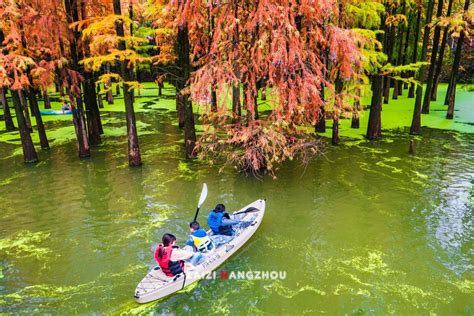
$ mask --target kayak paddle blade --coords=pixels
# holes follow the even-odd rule
[[[199,209],[204,202],[207,196],[208,192],[207,186],[205,182],[203,185],[203,187],[199,201],[198,206]]]

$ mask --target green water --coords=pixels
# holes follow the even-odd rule
[[[125,155],[126,142],[125,138],[107,138],[104,145],[93,151],[93,159],[80,161],[76,157],[75,143],[68,143],[40,153],[41,162],[35,165],[23,165],[21,156],[10,156],[14,145],[0,144],[0,167],[0,313],[74,314],[135,313],[180,314],[190,313],[273,314],[429,314],[474,314],[474,285],[473,276],[474,135],[426,129],[423,137],[416,138],[417,152],[415,156],[408,154],[409,137],[402,131],[387,134],[381,142],[353,141],[337,147],[327,146],[325,155],[305,167],[295,162],[284,165],[278,173],[278,179],[246,177],[228,169],[219,175],[216,168],[197,162],[186,162],[182,156],[182,137],[171,113],[137,113],[137,119],[148,124],[143,130],[150,132],[140,138],[144,164],[140,169],[129,169]],[[191,221],[203,181],[209,185],[209,192],[200,219],[218,202],[224,202],[229,210],[234,210],[261,197],[267,198],[267,213],[258,231],[247,244],[220,268],[227,271],[275,270],[288,272],[286,280],[204,280],[188,290],[151,304],[139,305],[133,299],[135,286],[153,264],[152,249],[163,233],[172,231],[182,242],[186,237],[186,224]]]

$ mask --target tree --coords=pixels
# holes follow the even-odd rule
[[[436,101],[437,97],[437,90],[439,82],[440,75],[443,64],[444,57],[444,53],[448,36],[448,29],[447,27],[443,27],[443,35],[440,46],[437,63],[435,70],[432,89],[431,98],[432,101]],[[446,18],[450,17],[453,3],[453,0],[449,0],[448,2],[448,6],[446,16]]]
[[[267,0],[261,0],[251,3],[246,3],[238,7],[238,23],[239,43],[237,52],[235,44],[236,19],[234,1],[214,6],[213,2],[187,1],[178,13],[178,20],[187,22],[193,55],[199,67],[192,72],[190,79],[190,89],[193,100],[203,105],[204,111],[201,118],[205,126],[204,134],[197,143],[200,157],[207,156],[211,161],[223,156],[230,163],[235,163],[242,170],[257,172],[263,170],[274,170],[280,162],[297,156],[302,158],[317,152],[317,143],[298,127],[308,124],[314,125],[320,118],[322,99],[321,89],[324,84],[330,101],[326,105],[335,119],[347,106],[345,84],[338,85],[337,90],[333,83],[336,77],[342,83],[351,82],[356,75],[356,69],[361,57],[360,52],[352,38],[353,32],[331,23],[323,28],[319,21],[337,21],[338,10],[329,3],[323,3],[315,8],[313,3],[305,2],[277,3]],[[268,116],[256,118],[255,94],[257,81],[264,79],[274,97],[273,109]],[[227,100],[228,88],[237,82],[244,88],[244,112],[239,121],[231,120],[235,115]],[[208,29],[208,4],[214,19],[214,26],[210,45],[202,41]],[[211,87],[216,87],[217,92],[223,96],[223,101],[217,105],[217,111],[212,111],[209,105],[211,98]],[[321,51],[328,48],[330,70],[326,69]],[[235,60],[238,53],[240,73],[236,75]],[[248,46],[247,42],[256,44]],[[327,79],[323,75],[326,71]],[[204,50],[203,54],[197,53]]]
[[[128,157],[130,166],[141,166],[141,155],[139,145],[133,101],[133,89],[138,88],[140,83],[133,80],[133,69],[135,69],[141,64],[151,63],[152,59],[139,53],[138,47],[148,44],[148,40],[134,36],[128,32],[132,29],[125,27],[135,22],[128,17],[122,14],[122,10],[120,0],[113,0],[113,13],[108,7],[106,13],[98,17],[93,17],[73,24],[72,26],[82,31],[82,35],[83,39],[89,42],[90,52],[90,57],[84,58],[81,62],[87,71],[98,71],[102,68],[105,68],[105,73],[98,78],[98,83],[104,85],[109,92],[111,88],[110,83],[113,79],[117,84],[122,85],[122,90],[124,97],[128,145]],[[118,65],[119,73],[113,73],[110,68],[114,65]]]
[[[423,89],[423,85],[418,85],[416,91],[416,96],[413,115],[410,131],[411,134],[421,134],[421,105]],[[426,57],[428,41],[429,39],[430,27],[432,16],[434,4],[434,0],[429,0],[428,7],[426,15],[426,20],[423,37],[423,41],[421,55],[421,61],[425,61]],[[421,66],[420,70],[418,74],[418,80],[420,81],[424,78],[425,70],[425,66]]]
[[[448,119],[453,119],[454,115],[454,109],[455,97],[457,78],[459,75],[459,68],[461,56],[462,49],[466,35],[469,31],[469,26],[468,28],[467,24],[465,29],[461,30],[456,48],[449,84],[451,86],[451,90],[448,90],[447,98],[448,102],[448,109],[446,117]],[[464,13],[467,13],[469,6],[469,0],[465,0],[464,7]]]
[[[413,50],[412,63],[416,63],[418,60],[418,45],[420,30],[420,25],[422,17],[422,11],[423,7],[420,3],[418,6],[417,4],[417,12],[415,28],[415,33],[413,46]],[[411,83],[408,94],[408,98],[414,98],[415,96],[415,84]]]
[[[139,166],[142,164],[137,132],[135,116],[133,105],[131,86],[128,83],[132,78],[130,70],[127,67],[128,60],[124,59],[120,64],[121,74],[123,80],[123,90],[126,115],[128,142],[128,148],[129,166]],[[114,0],[113,3],[114,14],[118,17],[115,21],[115,28],[118,39],[118,48],[121,52],[126,50],[126,44],[124,39],[124,29],[123,25],[120,0]]]
[[[441,28],[438,22],[435,27],[435,30],[433,40],[433,44],[431,54],[430,65],[427,78],[426,85],[425,95],[423,100],[422,113],[427,114],[429,113],[429,108],[431,99],[432,87],[434,79],[435,72],[436,62],[440,37]],[[438,21],[441,16],[443,10],[444,0],[438,0],[437,19]]]
[[[366,136],[367,138],[372,140],[377,139],[381,137],[381,119],[382,103],[383,81],[383,76],[380,70],[376,68],[382,67],[380,63],[376,63],[375,67],[375,72],[372,78],[372,82],[371,86],[372,92],[372,96],[371,100],[369,118]],[[379,43],[384,43],[384,38],[383,33],[377,33],[377,39]],[[383,62],[383,60],[380,56],[377,61]]]

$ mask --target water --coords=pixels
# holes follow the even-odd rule
[[[417,138],[417,155],[408,155],[408,134],[403,131],[387,134],[381,142],[353,141],[337,147],[328,145],[324,156],[304,167],[294,162],[282,166],[275,181],[267,177],[261,180],[235,173],[231,168],[219,174],[217,168],[198,162],[187,162],[183,159],[180,130],[173,124],[173,113],[138,113],[137,119],[148,123],[148,134],[140,137],[144,166],[138,169],[128,169],[125,138],[107,138],[105,144],[93,151],[93,159],[80,161],[76,157],[75,143],[69,143],[40,154],[41,163],[26,167],[19,156],[9,156],[13,146],[0,144],[1,159],[0,198],[0,313],[104,314],[139,313],[174,314],[192,313],[345,314],[424,314],[431,312],[442,314],[473,314],[473,271],[474,135],[427,129],[423,137]],[[153,264],[152,249],[163,233],[172,231],[181,242],[186,238],[188,222],[192,219],[203,181],[208,184],[209,194],[199,217],[202,222],[207,211],[220,201],[232,211],[261,197],[267,198],[267,211],[262,225],[249,242],[220,268],[226,271],[272,270],[288,272],[285,280],[204,280],[189,289],[163,300],[145,305],[135,304],[133,297],[135,286]]]

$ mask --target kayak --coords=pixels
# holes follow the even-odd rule
[[[208,276],[219,266],[247,242],[256,231],[261,223],[265,212],[265,199],[260,199],[233,213],[232,218],[252,223],[246,227],[237,228],[233,239],[227,243],[219,246],[211,251],[203,254],[204,257],[198,265],[194,266],[187,264],[184,272],[173,277],[169,277],[164,274],[159,266],[155,266],[141,281],[136,288],[134,297],[138,303],[145,303],[160,299],[183,289],[195,282]]]
[[[46,110],[45,111],[41,111],[39,112],[43,115],[63,115],[72,114],[72,110]]]

